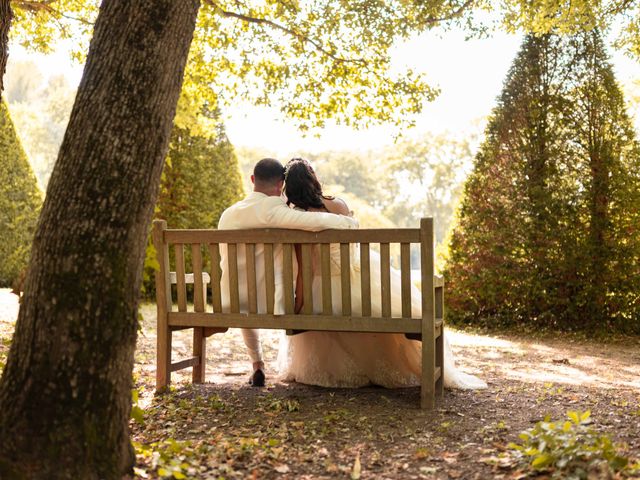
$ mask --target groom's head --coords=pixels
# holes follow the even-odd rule
[[[256,163],[251,179],[254,186],[254,191],[263,193],[270,196],[280,196],[284,181],[284,174],[285,170],[283,166],[278,160],[270,158],[265,158]]]

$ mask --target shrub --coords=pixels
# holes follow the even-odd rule
[[[617,449],[608,436],[599,433],[588,426],[590,422],[590,412],[579,412],[569,411],[567,420],[563,422],[553,422],[548,415],[544,421],[539,422],[532,428],[520,434],[521,444],[510,443],[509,447],[516,457],[533,470],[552,473],[552,478],[573,479],[586,479],[590,473],[595,474],[599,473],[605,475],[594,478],[608,478],[610,472],[617,472],[625,469],[629,463],[629,459],[619,454]]]
[[[37,181],[18,138],[6,104],[1,100],[0,105],[0,287],[9,287],[19,278],[21,273],[27,266],[29,258],[32,240],[42,202],[42,196],[38,186]]]

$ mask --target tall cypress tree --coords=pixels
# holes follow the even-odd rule
[[[27,266],[31,244],[42,200],[41,194],[34,174],[31,168],[9,115],[8,107],[3,99],[0,103],[0,287],[10,286]]]
[[[174,125],[170,142],[169,150],[163,171],[159,194],[154,217],[166,220],[170,228],[216,228],[220,215],[228,206],[242,198],[244,192],[241,174],[235,152],[225,132],[224,125],[219,122],[213,135],[200,135],[193,132],[188,128],[182,128]],[[156,266],[155,252],[150,239],[145,262],[144,283],[145,294],[150,295],[154,290],[153,273]],[[190,249],[185,252],[187,266],[190,261]]]
[[[156,211],[156,218],[165,219],[171,228],[215,228],[222,211],[243,196],[242,179],[234,150],[226,135],[223,125],[218,123],[217,131],[211,137],[192,134],[188,129],[175,126],[172,133],[167,161],[164,168]]]
[[[591,32],[570,40],[570,46],[578,60],[573,69],[576,99],[572,113],[568,118],[576,140],[578,154],[582,160],[579,164],[579,217],[582,221],[578,251],[580,255],[576,270],[582,280],[578,298],[578,315],[595,326],[602,318],[624,330],[640,330],[640,238],[640,150],[631,121],[627,114],[622,93],[615,79],[612,67],[606,55],[601,37],[597,32]]]
[[[599,326],[615,320],[634,319],[631,325],[640,329],[639,308],[632,303],[637,292],[639,243],[621,234],[640,227],[638,212],[638,147],[599,34],[594,31],[569,37],[551,35],[527,37],[507,77],[503,91],[487,127],[487,134],[466,185],[457,225],[451,237],[449,260],[446,271],[450,286],[449,305],[454,318],[477,322],[532,322],[539,325],[579,328]],[[621,258],[629,258],[623,269]]]

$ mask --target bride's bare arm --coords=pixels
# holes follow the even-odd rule
[[[352,213],[349,208],[345,201],[339,198],[335,198],[331,199],[323,199],[324,206],[329,213],[348,216],[352,216]]]

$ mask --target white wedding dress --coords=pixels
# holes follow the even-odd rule
[[[359,387],[373,384],[388,388],[420,386],[421,370],[421,345],[419,341],[409,340],[402,334],[335,332],[303,332],[289,337],[283,335],[278,356],[279,369],[285,380],[326,387]],[[445,336],[444,341],[444,384],[446,388],[479,389],[488,387],[484,381],[457,369],[452,351]],[[371,249],[370,254],[371,298],[371,316],[381,316],[380,258],[378,253]],[[341,311],[340,246],[331,244],[331,284],[333,312],[339,315]],[[350,259],[351,267],[352,310],[354,316],[361,315],[360,272],[358,247],[352,244]],[[319,266],[319,253],[316,245],[313,254],[313,313],[322,312],[322,290]],[[393,316],[401,316],[400,272],[391,267],[391,303]],[[412,315],[415,319],[421,316],[421,298],[419,289],[412,285]]]

